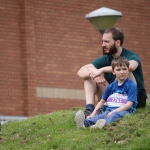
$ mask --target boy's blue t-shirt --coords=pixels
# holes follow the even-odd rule
[[[136,111],[136,107],[138,102],[137,101],[137,87],[134,82],[127,78],[122,85],[118,86],[118,82],[117,80],[110,84],[106,89],[103,95],[102,94],[102,99],[106,101],[107,101],[108,107],[107,106],[106,110],[110,110],[110,111],[118,108],[127,103],[127,101],[131,101],[133,102],[133,106],[128,110],[126,110],[130,113],[132,113]]]

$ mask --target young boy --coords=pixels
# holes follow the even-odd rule
[[[100,101],[96,106],[92,114],[85,119],[85,117],[84,112],[80,110],[76,113],[75,120],[78,128],[90,127],[93,128],[101,128],[108,124],[112,122],[114,122],[122,118],[127,114],[132,113],[136,111],[137,101],[137,87],[135,83],[128,78],[129,70],[129,61],[125,58],[121,56],[119,56],[113,60],[111,64],[112,68],[112,73],[116,76],[116,80],[107,87],[103,95],[102,94],[102,98]],[[107,106],[106,111],[101,114],[98,114],[97,111],[107,100],[108,108]]]

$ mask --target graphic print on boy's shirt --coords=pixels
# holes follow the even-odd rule
[[[127,103],[128,96],[125,94],[118,93],[114,93],[108,97],[107,100],[108,107],[120,107],[125,104]]]

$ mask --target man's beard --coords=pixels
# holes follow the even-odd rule
[[[108,53],[105,53],[104,46],[103,49],[103,54],[109,55],[113,55],[117,53],[118,50],[117,49],[115,45],[115,42],[110,48]]]

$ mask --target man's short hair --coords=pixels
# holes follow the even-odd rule
[[[116,27],[112,27],[107,29],[103,32],[106,33],[112,33],[112,37],[115,41],[120,40],[120,46],[124,45],[123,44],[124,38],[124,33],[121,31],[122,30]]]

